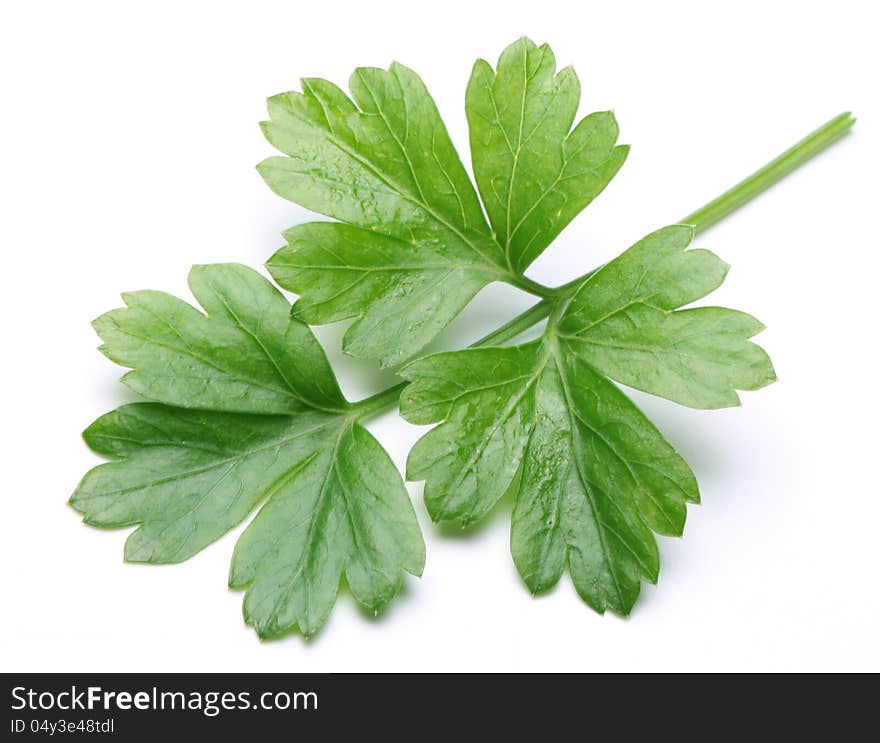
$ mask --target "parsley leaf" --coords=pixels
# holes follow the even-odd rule
[[[661,229],[647,236],[587,279],[575,294],[559,321],[556,333],[566,347],[600,371],[623,384],[696,408],[719,408],[740,404],[736,390],[755,390],[776,379],[766,352],[747,340],[765,327],[746,313],[711,306],[671,312],[708,294],[720,285],[729,267],[708,250],[685,250],[695,234],[691,226],[679,225]]]
[[[376,359],[385,367],[404,360],[420,349],[451,321],[481,288],[499,277],[495,270],[445,257],[423,247],[339,223],[310,223],[288,230],[285,234],[288,243],[266,263],[278,285],[302,295],[293,308],[297,317],[311,324],[321,324],[354,317],[358,318],[347,330],[343,339],[343,350],[356,357]]]
[[[411,70],[395,62],[389,69],[359,68],[350,79],[351,98],[327,80],[303,79],[301,92],[287,92],[269,99],[270,120],[262,125],[267,139],[286,156],[268,158],[257,167],[275,193],[340,222],[303,224],[284,233],[288,244],[266,263],[278,284],[302,296],[293,308],[297,316],[310,324],[356,318],[342,341],[346,352],[390,366],[412,357],[448,324],[483,286],[498,280],[532,290],[540,288],[521,274],[561,229],[606,186],[625,159],[627,148],[614,147],[618,129],[611,113],[589,115],[569,134],[579,98],[578,82],[569,68],[556,75],[552,52],[523,38],[503,53],[496,77],[485,62],[478,62],[468,89],[467,107],[475,173],[493,227],[487,224],[481,204],[423,81]]]
[[[625,161],[629,146],[615,146],[619,128],[612,112],[598,112],[585,117],[570,131],[580,101],[580,85],[574,70],[568,66],[556,74],[555,56],[547,44],[539,46],[523,37],[503,50],[495,72],[485,60],[476,61],[467,89],[466,107],[475,177],[493,228],[504,250],[511,269],[520,273],[553,241],[562,229],[604,189]]]
[[[236,412],[286,414],[314,408],[331,411],[344,411],[347,406],[323,350],[307,326],[290,320],[290,305],[272,285],[253,270],[237,264],[218,264],[193,267],[188,278],[191,291],[208,314],[169,294],[150,290],[122,294],[127,307],[105,313],[92,323],[104,343],[100,350],[116,363],[134,369],[122,377],[124,383],[147,398],[174,405]]]
[[[686,250],[694,229],[679,224],[652,233],[586,279],[550,319],[542,339],[517,346],[473,349],[432,355],[404,367],[401,374],[412,382],[401,396],[401,414],[412,423],[441,423],[419,440],[408,455],[407,478],[425,481],[425,501],[433,520],[469,523],[479,520],[510,490],[514,496],[510,550],[526,585],[536,594],[558,582],[566,563],[578,593],[593,609],[628,614],[637,598],[641,579],[656,582],[660,565],[653,532],[680,536],[685,525],[686,503],[700,500],[692,470],[643,414],[608,377],[690,406],[710,408],[738,404],[737,389],[756,389],[776,379],[765,351],[747,340],[763,327],[748,315],[723,308],[676,309],[713,291],[723,280],[727,266],[707,250]]]
[[[309,329],[290,316],[290,305],[271,284],[254,271],[235,264],[194,267],[189,279],[192,290],[207,314],[166,293],[142,292],[125,295],[127,307],[104,315],[94,323],[105,344],[102,349],[111,359],[134,369],[122,378],[130,387],[157,402],[126,405],[98,419],[83,434],[91,449],[116,461],[97,466],[84,477],[70,501],[89,524],[104,527],[138,526],[125,543],[126,561],[174,564],[191,557],[261,507],[236,544],[229,581],[231,587],[245,589],[244,614],[262,638],[298,629],[309,636],[322,626],[334,603],[343,572],[353,595],[363,605],[377,612],[400,591],[404,571],[420,576],[425,561],[424,543],[401,476],[380,444],[357,422],[362,410],[344,399],[323,351]]]

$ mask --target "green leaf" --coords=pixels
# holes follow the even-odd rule
[[[660,565],[654,534],[681,535],[688,502],[700,501],[692,470],[610,377],[694,406],[713,407],[738,403],[735,389],[752,389],[774,380],[769,360],[761,349],[747,341],[761,325],[743,313],[716,308],[674,310],[708,293],[722,282],[728,267],[710,252],[686,249],[694,231],[675,225],[649,235],[594,274],[551,317],[542,339],[514,347],[473,349],[432,355],[404,367],[401,374],[412,382],[401,395],[401,414],[414,424],[440,423],[415,444],[407,462],[408,479],[425,479],[425,503],[433,520],[469,523],[482,519],[508,491],[514,495],[511,548],[517,569],[532,593],[543,592],[556,584],[567,565],[578,594],[595,610],[628,614],[638,596],[641,580],[656,582]]]
[[[612,112],[591,113],[571,129],[580,101],[580,83],[571,66],[556,73],[555,57],[547,44],[539,46],[523,37],[503,50],[495,72],[485,60],[476,61],[467,90],[466,105],[474,171],[479,190],[494,230],[513,270],[521,273],[553,241],[562,229],[603,190],[624,163],[629,147],[615,145],[619,130]]]
[[[406,419],[420,423],[444,421],[418,441],[408,460],[408,479],[426,479],[425,502],[434,520],[468,523],[481,519],[511,487],[515,498],[511,540],[513,556],[521,575],[532,592],[545,591],[557,582],[567,559],[578,592],[593,608],[627,613],[637,597],[640,577],[656,582],[658,565],[657,548],[648,526],[662,533],[680,534],[684,524],[686,500],[698,501],[696,484],[688,466],[625,395],[576,356],[567,354],[552,340],[515,347],[466,350],[432,356],[405,367],[404,374],[414,382],[403,393],[401,411]],[[459,380],[454,384],[440,382],[441,378]],[[466,367],[468,377],[455,375]]]
[[[240,265],[215,265],[194,268],[189,281],[207,316],[171,296],[158,293],[129,294],[129,307],[106,314],[97,322],[108,356],[135,369],[124,377],[133,388],[159,402],[126,405],[96,420],[83,435],[97,453],[119,460],[94,467],[83,479],[70,501],[89,524],[102,527],[138,526],[126,541],[125,558],[131,562],[170,563],[186,560],[260,509],[235,546],[229,586],[245,589],[244,616],[262,638],[276,636],[295,628],[309,636],[319,629],[332,609],[343,574],[355,599],[376,612],[400,591],[404,571],[420,576],[426,558],[421,533],[400,474],[378,442],[357,421],[361,410],[345,401],[319,344],[306,326],[290,317],[290,305],[264,278]]]
[[[519,468],[523,447],[535,418],[535,390],[543,364],[537,352],[538,343],[512,348],[487,348],[437,354],[415,361],[402,369],[401,374],[412,382],[402,393],[399,410],[405,419],[417,425],[445,421],[427,433],[412,448],[407,461],[407,480],[425,480],[424,501],[433,521],[458,521],[465,525],[480,520],[504,494]]]
[[[702,249],[686,250],[695,235],[693,227],[686,225],[671,225],[652,232],[595,272],[585,281],[568,304],[561,326],[562,332],[574,332],[583,327],[599,322],[633,302],[642,302],[666,310],[676,309],[706,296],[721,285],[730,267],[710,251]]]
[[[311,324],[320,324],[352,318],[359,318],[346,330],[342,348],[353,356],[380,360],[383,366],[399,363],[428,343],[450,322],[481,288],[494,279],[494,274],[472,265],[452,261],[426,247],[414,250],[412,245],[346,225],[334,223],[309,223],[294,228],[284,233],[289,243],[266,263],[277,284],[302,295],[293,308],[296,317]]]
[[[684,250],[694,237],[692,228],[678,224],[654,232],[593,274],[578,290],[561,319],[558,330],[565,343],[597,369],[623,384],[696,408],[719,408],[740,404],[736,390],[755,390],[775,380],[772,364],[763,349],[747,340],[765,328],[757,319],[738,311],[712,307],[672,311],[709,293],[723,281],[728,265],[706,250]]]
[[[310,209],[343,222],[415,245],[428,245],[447,257],[468,261],[486,268],[500,263],[502,256],[487,227],[476,193],[454,148],[435,105],[421,79],[411,70],[395,62],[387,71],[374,68],[358,68],[349,80],[353,100],[328,80],[303,79],[303,93],[288,92],[269,98],[270,121],[263,122],[263,130],[270,143],[287,156],[268,158],[257,167],[271,188],[280,195]]]
[[[290,304],[270,283],[253,270],[235,263],[193,267],[189,279],[190,289],[207,314],[169,294],[153,291],[128,292],[122,296],[127,306],[102,315],[92,324],[104,342],[100,350],[116,363],[134,369],[123,377],[123,382],[147,398],[178,406],[237,412],[287,414],[313,408],[334,411],[345,410],[347,405],[324,353],[308,327],[290,319]]]
[[[475,79],[468,90],[467,103],[475,171],[493,228],[487,224],[481,204],[425,85],[413,71],[394,62],[388,70],[361,67],[350,78],[351,98],[327,80],[303,79],[301,92],[288,92],[269,99],[270,120],[262,124],[267,140],[286,156],[265,159],[257,169],[278,195],[340,222],[305,224],[285,232],[287,243],[267,264],[278,284],[302,296],[293,308],[298,318],[313,324],[356,318],[342,342],[347,353],[388,366],[410,359],[456,316],[481,288],[495,280],[535,289],[521,273],[571,219],[602,190],[623,162],[627,148],[614,147],[618,129],[611,114],[592,114],[569,133],[580,93],[572,72],[559,73],[564,94],[547,96],[554,85],[552,53],[545,46],[539,75],[521,92],[507,81],[512,72],[506,64],[488,104]],[[499,152],[499,136],[515,125],[506,112],[521,109],[525,100],[528,104],[519,123],[518,144],[513,154]],[[493,123],[483,119],[487,105],[502,105],[505,116]]]
[[[400,361],[419,350],[487,283],[507,276],[505,259],[485,220],[480,203],[430,95],[419,77],[411,70],[395,62],[388,71],[360,67],[349,80],[353,100],[327,80],[302,80],[303,93],[287,92],[269,99],[270,120],[262,124],[267,139],[287,157],[271,157],[258,165],[259,172],[276,194],[347,224],[305,225],[286,234],[290,242],[268,265],[281,286],[306,296],[297,311],[306,321],[331,321],[359,314],[372,307],[372,313],[349,331],[344,345],[351,354],[379,359],[386,366]],[[316,282],[338,271],[333,290],[314,289]],[[434,323],[424,323],[426,306],[439,312]],[[463,288],[451,293],[443,289],[459,282]],[[377,323],[382,337],[373,336]]]
[[[748,314],[724,308],[710,307],[671,312],[665,312],[647,304],[635,303],[611,316],[599,324],[586,328],[576,335],[567,337],[568,345],[596,368],[621,383],[691,407],[711,409],[738,405],[740,401],[736,390],[757,390],[776,379],[766,351],[748,340],[765,327]]]

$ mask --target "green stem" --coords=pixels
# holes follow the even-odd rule
[[[551,299],[544,299],[539,302],[504,325],[473,343],[471,347],[500,345],[509,341],[547,317],[551,312],[555,302]]]
[[[351,409],[356,419],[360,419],[371,416],[397,404],[401,392],[409,383],[404,381],[351,405]]]
[[[850,113],[844,112],[827,122],[773,160],[704,206],[681,219],[678,223],[693,225],[697,234],[702,232],[747,203],[844,136],[856,121]],[[598,269],[594,269],[560,287],[550,288],[522,276],[513,283],[528,292],[544,298],[542,300],[501,327],[472,344],[471,347],[502,345],[549,316],[556,303],[566,298]],[[409,383],[402,382],[394,386],[352,405],[352,409],[359,419],[397,404],[401,390]]]
[[[855,123],[855,119],[850,112],[844,112],[835,117],[804,138],[792,147],[709,203],[680,220],[680,223],[693,225],[697,233],[704,231],[772,186],[793,171],[843,137]]]
[[[532,295],[547,299],[553,298],[558,293],[555,289],[539,283],[523,275],[509,277],[507,281],[512,285]]]

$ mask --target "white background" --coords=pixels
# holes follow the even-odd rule
[[[877,304],[878,120],[876,19],[870,2],[489,2],[145,3],[5,2],[0,13],[0,227],[2,250],[2,597],[0,655],[2,670],[296,671],[387,670],[880,670]],[[403,61],[424,76],[467,162],[463,91],[475,57],[491,59],[521,33],[552,44],[561,65],[574,63],[583,83],[583,112],[613,108],[633,152],[617,179],[535,264],[530,275],[544,283],[561,283],[617,253],[647,232],[689,213],[841,110],[853,110],[860,121],[847,139],[697,241],[734,265],[726,284],[710,301],[751,311],[770,328],[759,338],[775,362],[780,383],[744,397],[743,407],[719,412],[694,411],[641,395],[634,396],[696,470],[703,496],[681,540],[661,539],[661,583],[647,587],[629,620],[595,615],[577,598],[566,576],[551,594],[534,600],[520,583],[509,556],[505,509],[475,532],[448,534],[428,522],[418,483],[409,486],[428,546],[427,568],[378,620],[367,618],[345,594],[318,637],[261,643],[241,620],[241,595],[225,588],[235,531],[182,566],[157,567],[122,564],[123,532],[86,528],[65,502],[84,471],[98,463],[78,435],[93,418],[131,397],[116,380],[122,371],[99,354],[89,320],[119,303],[119,291],[150,287],[187,295],[185,274],[192,263],[239,261],[258,267],[280,244],[280,231],[311,216],[269,192],[253,165],[272,152],[257,129],[267,95],[297,87],[299,76],[323,76],[344,84],[353,66]],[[534,301],[510,288],[485,290],[437,345],[459,347]],[[352,399],[377,391],[393,378],[337,353],[342,327],[319,331]],[[370,424],[402,470],[407,450],[421,432],[390,413]]]

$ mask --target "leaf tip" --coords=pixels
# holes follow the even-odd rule
[[[265,179],[271,168],[270,164],[274,157],[268,157],[256,164],[255,168],[260,175]],[[268,125],[269,122],[262,122],[260,123],[265,135],[266,130],[264,125]]]
[[[490,63],[485,59],[479,56],[475,61],[472,67],[471,81],[477,73],[486,74],[493,80],[495,73]]]
[[[389,65],[388,70],[393,73],[404,72],[410,72],[411,70],[407,66],[400,62],[396,60],[392,60]]]
[[[671,225],[667,228],[670,231],[674,231],[680,233],[680,240],[682,241],[681,250],[686,249],[693,241],[696,235],[696,225],[682,222]]]
[[[94,449],[94,446],[99,435],[99,429],[103,420],[110,413],[97,419],[87,426],[81,433],[81,437],[86,444],[90,448]]]
[[[105,312],[91,321],[90,325],[95,332],[100,336],[101,335],[101,331],[107,324],[110,318],[109,319],[110,312]]]
[[[416,562],[407,568],[407,572],[417,578],[421,578],[423,577],[426,560],[426,552],[424,546],[424,542],[422,542],[422,548],[420,554],[416,557]]]
[[[621,166],[628,157],[631,150],[631,144],[619,144],[614,147],[613,153],[618,153],[617,156],[621,161]]]
[[[83,515],[85,510],[81,507],[80,496],[80,489],[78,486],[67,500],[66,505],[79,514]]]
[[[315,86],[320,82],[320,78],[316,78],[308,76],[299,78],[300,87],[304,94],[315,97]]]

